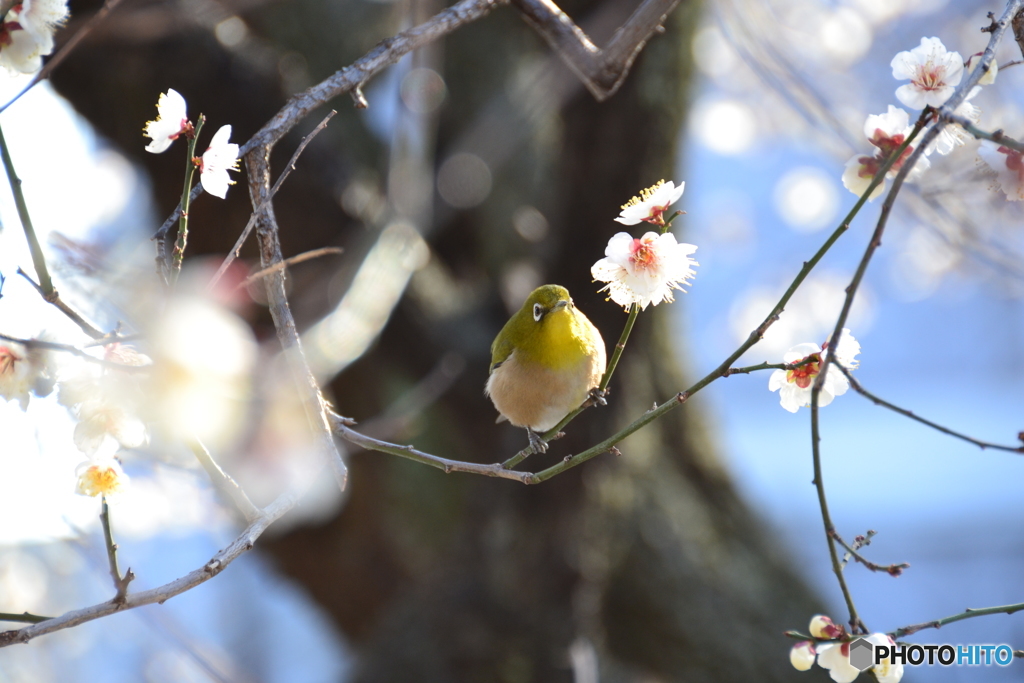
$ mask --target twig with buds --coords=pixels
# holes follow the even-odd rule
[[[111,576],[115,587],[116,593],[112,602],[117,605],[126,604],[128,584],[136,577],[130,568],[122,575],[119,570],[116,552],[118,547],[113,538],[111,527],[108,503],[104,495],[102,499],[101,519]]]
[[[852,388],[860,394],[875,404],[886,408],[941,432],[977,446],[982,449],[992,449],[1015,453],[1024,453],[1024,444],[1017,446],[1008,446],[979,440],[918,416],[913,412],[895,405],[881,398],[866,390],[841,363],[835,363],[848,379]]]

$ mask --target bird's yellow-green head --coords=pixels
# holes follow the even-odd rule
[[[578,363],[581,357],[592,355],[599,344],[603,352],[603,341],[596,329],[575,307],[567,289],[558,285],[545,285],[536,289],[528,296],[521,309],[512,316],[495,339],[491,347],[492,355],[491,371],[505,361],[515,351],[519,360],[536,363],[554,369],[571,366]]]

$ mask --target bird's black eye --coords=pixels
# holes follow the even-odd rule
[[[533,309],[533,316],[535,320],[539,322],[543,316],[544,312],[543,307],[539,304],[535,303]]]

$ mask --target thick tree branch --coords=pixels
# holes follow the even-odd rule
[[[511,0],[527,21],[549,44],[579,78],[598,101],[603,101],[616,92],[628,74],[634,60],[651,36],[662,29],[662,23],[681,0],[645,0],[622,26],[618,29],[604,49],[597,48],[583,30],[551,0]]]

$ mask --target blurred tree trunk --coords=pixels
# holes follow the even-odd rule
[[[803,626],[817,606],[765,528],[739,499],[715,450],[713,433],[699,397],[623,442],[621,458],[606,454],[537,487],[437,471],[375,452],[353,455],[350,499],[338,518],[315,528],[298,529],[260,546],[321,602],[353,640],[360,655],[359,681],[568,681],[594,663],[602,681],[709,681],[792,680],[783,629]],[[331,384],[341,413],[365,420],[384,409],[452,350],[465,358],[467,370],[447,394],[395,438],[447,457],[484,462],[501,461],[527,443],[523,431],[494,423],[495,411],[483,395],[490,341],[510,313],[498,293],[526,272],[566,286],[612,347],[627,316],[597,293],[588,271],[620,224],[613,222],[619,205],[660,178],[671,178],[692,79],[689,41],[699,8],[684,2],[645,50],[619,93],[599,105],[559,66],[543,90],[519,87],[550,52],[509,7],[454,34],[443,46],[448,97],[437,128],[438,162],[461,150],[477,154],[492,166],[493,190],[482,206],[456,212],[437,198],[434,224],[419,226],[432,248],[431,264],[414,279],[375,347]],[[151,115],[156,92],[175,87],[218,117],[214,123],[237,122],[235,139],[244,140],[284,99],[273,91],[277,74],[222,50],[204,29],[191,26],[162,39],[158,47],[109,32],[86,42],[53,81],[96,125],[142,161],[142,139],[124,138],[106,85],[110,55],[139,68],[126,70],[117,89],[130,94],[133,132]],[[332,242],[359,253],[367,228],[341,217],[335,195],[367,169],[386,174],[384,158],[346,100],[334,132],[318,140],[276,201],[287,255]],[[693,293],[641,315],[612,387],[610,406],[586,411],[546,455],[534,456],[522,466],[536,471],[585,448],[686,387],[685,342],[671,309],[700,294],[699,276]],[[286,4],[294,23],[280,21],[283,5],[254,6],[241,15],[285,56],[299,49],[314,80],[344,65],[368,39],[348,23],[356,15],[377,29],[380,16],[347,2],[323,16],[323,7],[309,0]],[[293,297],[307,324],[326,311],[328,264],[301,271]],[[597,17],[592,32],[599,45],[634,6],[621,0],[580,0],[564,7],[574,17]],[[221,232],[193,237],[194,253],[226,250],[245,221],[239,204]],[[539,241],[527,241],[513,228],[513,215],[524,206],[537,207],[550,227]],[[173,182],[157,183],[160,206],[174,206]],[[275,153],[279,166],[291,151],[284,144]],[[685,241],[686,216],[674,228]]]

